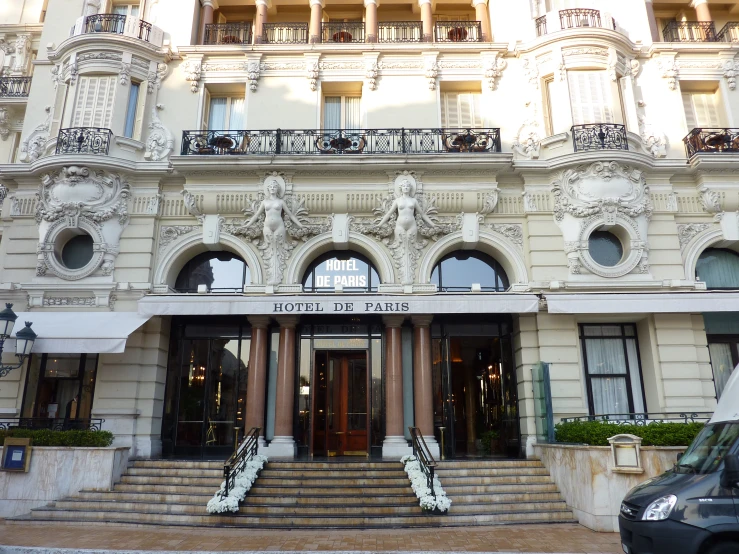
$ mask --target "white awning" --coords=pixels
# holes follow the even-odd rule
[[[549,313],[579,314],[671,313],[735,312],[739,312],[739,291],[706,291],[704,292],[634,293],[553,294],[545,294]]]
[[[39,336],[34,344],[33,352],[62,354],[71,353],[123,353],[128,336],[144,324],[150,318],[133,312],[34,312],[19,312],[11,339],[15,339],[15,333],[24,327],[26,322],[32,322],[32,329]],[[15,340],[10,340],[6,351],[15,353]]]
[[[139,313],[145,316],[192,315],[282,315],[290,314],[321,315],[369,314],[384,315],[439,314],[467,314],[538,313],[538,297],[532,294],[500,293],[496,294],[469,294],[419,295],[352,295],[336,294],[328,295],[244,296],[207,294],[149,295],[138,301]]]

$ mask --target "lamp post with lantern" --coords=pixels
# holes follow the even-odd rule
[[[37,335],[31,328],[32,322],[26,322],[26,326],[16,333],[16,355],[19,361],[17,365],[7,365],[0,363],[0,378],[4,377],[14,369],[20,368],[31,353]],[[13,304],[7,303],[5,309],[0,312],[0,360],[1,360],[5,342],[10,337],[16,322],[17,316],[12,309]]]

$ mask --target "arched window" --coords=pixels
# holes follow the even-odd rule
[[[250,283],[250,272],[248,266],[240,257],[228,252],[207,252],[196,256],[183,267],[176,280],[175,289],[182,293],[197,293],[199,285],[206,285],[209,291],[216,292],[241,292],[246,284]]]
[[[379,274],[368,259],[356,253],[350,252],[329,252],[316,259],[306,271],[303,281],[304,292],[333,292],[338,285],[348,292],[376,292],[380,283]]]
[[[705,282],[708,289],[739,289],[739,254],[730,250],[709,248],[701,254],[696,265],[696,275],[701,281]]]
[[[477,251],[455,251],[442,259],[435,267],[431,276],[431,283],[436,284],[440,292],[463,292],[470,291],[473,284],[479,284],[483,292],[503,292],[509,288],[509,282],[504,270],[498,262],[488,255]]]

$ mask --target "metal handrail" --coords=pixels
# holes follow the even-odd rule
[[[28,97],[32,78],[27,76],[25,77],[0,77],[0,97]]]
[[[45,429],[55,431],[81,430],[100,431],[105,420],[100,418],[39,418],[17,417],[0,417],[0,430],[8,430],[13,428],[26,429]]]
[[[203,45],[246,44],[252,43],[252,26],[251,22],[235,22],[237,23],[215,24],[210,24],[206,25],[203,40]]]
[[[258,454],[258,441],[261,430],[259,427],[253,427],[245,436],[234,452],[224,464],[224,469],[225,487],[220,493],[222,498],[227,497],[233,484],[234,475],[242,471],[248,461]]]
[[[434,486],[434,475],[436,466],[436,462],[433,457],[420,430],[416,427],[409,426],[412,443],[413,454],[427,478],[427,484],[433,497],[436,497]]]
[[[663,37],[665,42],[713,42],[717,41],[717,35],[714,22],[692,21],[671,21],[663,28]]]
[[[689,158],[698,153],[721,153],[726,152],[731,153],[739,152],[739,129],[733,128],[694,128],[683,140],[685,144],[687,154]]]
[[[113,134],[111,130],[106,128],[82,127],[61,129],[57,138],[56,150],[56,154],[82,153],[89,154],[101,154],[108,155],[110,144],[112,142]]]
[[[650,423],[660,422],[678,421],[684,423],[693,423],[699,421],[709,420],[713,414],[712,412],[661,412],[647,413],[642,413],[605,414],[597,415],[592,415],[568,418],[562,418],[560,422],[564,423],[597,421],[622,424],[627,423],[633,424],[639,426],[644,426]]]
[[[620,124],[604,123],[592,123],[594,124],[575,125],[571,128],[574,150],[574,152],[611,149],[618,150],[628,150],[628,142],[625,126]]]

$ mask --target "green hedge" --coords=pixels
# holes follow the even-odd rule
[[[655,422],[642,426],[594,421],[558,423],[555,427],[555,437],[557,442],[585,444],[596,446],[609,446],[607,438],[620,434],[631,434],[642,438],[642,445],[649,446],[688,446],[703,428],[705,424],[701,422],[689,423],[668,422],[662,423]]]
[[[53,446],[76,447],[107,447],[111,445],[113,441],[113,434],[109,431],[72,430],[64,431],[59,431],[44,429],[32,429],[13,428],[6,430],[0,430],[0,445],[2,445],[6,436],[16,438],[32,438],[32,446]]]

